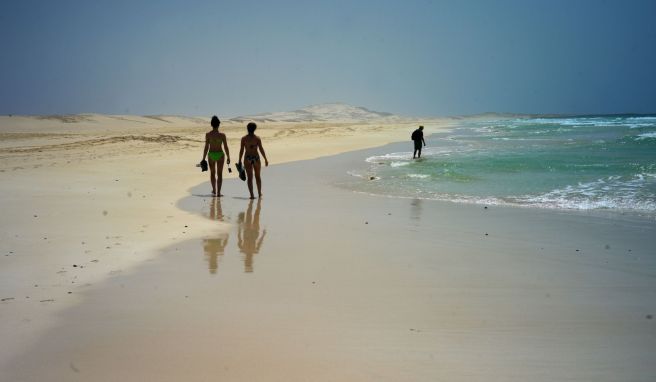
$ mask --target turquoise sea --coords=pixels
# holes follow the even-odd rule
[[[412,142],[408,140],[401,150],[368,157],[362,167],[349,172],[353,177],[347,186],[363,192],[387,196],[420,198],[489,205],[510,205],[569,210],[600,210],[656,216],[656,116],[609,115],[601,116],[502,119],[483,121],[467,121],[448,132],[433,134],[427,137],[421,160],[412,160]],[[425,131],[430,134],[430,125]]]

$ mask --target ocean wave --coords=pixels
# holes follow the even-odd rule
[[[498,126],[478,126],[480,127],[476,127],[472,128],[473,131],[479,133],[492,133],[496,130],[494,129],[500,127]]]
[[[601,210],[608,211],[631,211],[639,213],[645,213],[652,217],[656,211],[656,203],[648,200],[637,201],[633,200],[619,200],[609,197],[605,197],[594,200],[583,199],[579,200],[538,196],[510,198],[512,197],[477,196],[456,194],[423,193],[398,195],[368,191],[354,190],[354,192],[375,196],[380,196],[392,198],[432,200],[455,203],[480,205],[489,206],[500,206],[530,208],[537,208],[553,210],[566,210],[589,211]]]
[[[656,117],[618,117],[547,118],[487,121],[471,125],[467,124],[448,133],[432,135],[430,145],[422,151],[422,161],[412,161],[412,151],[395,152],[367,157],[368,168],[349,174],[364,179],[351,182],[353,188],[380,195],[426,199],[475,204],[516,206],[572,210],[596,210],[646,213],[656,217],[656,165],[649,155],[650,146],[656,137]],[[547,174],[541,163],[549,164]],[[381,180],[376,182],[370,182],[373,176]],[[642,128],[629,131],[634,125]],[[397,149],[412,148],[399,145]]]
[[[570,185],[537,195],[502,196],[482,195],[469,195],[432,191],[428,189],[418,189],[414,186],[410,189],[396,188],[387,184],[384,189],[378,189],[369,193],[391,197],[414,198],[472,204],[508,206],[584,211],[591,210],[629,211],[652,214],[656,213],[656,199],[644,188],[656,185],[656,173],[639,173],[631,177],[611,176],[589,182],[582,182],[575,185]],[[408,178],[421,179],[432,178],[427,174],[418,174],[413,173],[404,175]],[[367,176],[357,175],[362,178],[371,179]]]
[[[411,178],[426,179],[430,177],[430,175],[426,174],[407,174],[406,176]]]
[[[656,138],[656,132],[645,132],[647,133],[640,134],[634,138],[637,140],[641,140],[653,138]]]
[[[555,125],[573,127],[587,127],[591,126],[606,127],[620,127],[639,128],[656,126],[656,117],[651,116],[637,117],[583,117],[561,118],[538,118],[513,120],[506,122],[498,127],[517,128],[523,128],[532,125]]]
[[[538,195],[527,195],[508,198],[514,202],[541,207],[551,207],[563,209],[591,210],[596,209],[608,209],[631,210],[656,212],[656,199],[643,197],[641,191],[656,178],[656,174],[645,173],[635,175],[628,179],[618,176],[611,176],[590,182],[583,182],[557,189]]]
[[[629,124],[625,125],[632,129],[637,128],[651,127],[655,127],[656,125],[655,123],[647,123],[643,124],[638,123],[634,124]]]
[[[628,118],[625,120],[625,124],[630,128],[656,127],[656,117],[650,116],[648,117],[634,117]]]
[[[396,153],[390,153],[382,155],[372,156],[365,159],[366,163],[377,163],[390,161],[407,160],[412,160],[412,153],[408,152],[398,152]]]
[[[546,125],[556,125],[571,126],[575,127],[580,126],[589,126],[593,125],[602,126],[614,126],[618,124],[619,120],[609,120],[605,118],[597,117],[593,117],[589,118],[540,118],[521,120],[517,120],[525,125],[527,124]]]
[[[527,142],[531,142],[536,141],[541,142],[554,141],[554,139],[546,138],[539,138],[535,137],[527,138],[520,138],[500,137],[493,137],[492,140],[499,141],[508,141]]]
[[[554,197],[551,195],[544,195],[520,200],[517,204],[531,207],[572,210],[620,210],[644,212],[652,213],[656,211],[656,204],[647,200],[638,201],[630,198],[601,197],[594,199],[558,197]]]
[[[365,162],[372,164],[388,164],[392,167],[400,167],[409,165],[415,163],[412,152],[408,151],[409,152],[397,152],[380,155],[371,156],[366,158]],[[434,146],[432,147],[424,147],[422,151],[422,159],[428,159],[432,157],[444,156],[448,156],[454,153],[463,153],[473,151],[474,149],[468,146],[462,147],[446,147]]]

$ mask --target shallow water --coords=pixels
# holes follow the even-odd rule
[[[656,217],[656,116],[641,116],[619,115],[558,118],[527,118],[466,122],[449,132],[434,134],[428,138],[420,160],[412,160],[412,141],[400,151],[367,157],[365,166],[351,170],[352,179],[346,183],[346,187],[369,193],[391,196],[421,198],[496,205],[500,204],[562,209],[632,212]]]

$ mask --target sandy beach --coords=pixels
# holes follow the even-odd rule
[[[386,149],[380,146],[408,140],[410,132],[421,122],[431,133],[453,127],[452,119],[376,121],[259,122],[258,134],[262,137],[271,165],[263,170],[264,200],[249,201],[244,183],[225,172],[224,198],[211,198],[207,174],[194,167],[199,160],[209,119],[165,116],[150,117],[90,115],[0,118],[0,178],[2,214],[0,240],[0,380],[15,381],[207,381],[557,381],[648,381],[656,378],[653,355],[656,350],[656,294],[655,221],[634,216],[600,216],[568,211],[471,205],[427,200],[379,197],[351,191],[341,186],[350,164]],[[221,128],[227,135],[234,161],[245,121],[228,121]]]

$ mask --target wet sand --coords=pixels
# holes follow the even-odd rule
[[[208,176],[193,166],[201,157],[204,133],[209,129],[208,119],[168,116],[127,116],[87,114],[60,116],[0,116],[0,296],[0,373],[4,373],[14,357],[25,352],[56,324],[56,315],[84,301],[85,293],[108,278],[127,273],[134,267],[158,256],[162,248],[187,239],[198,238],[228,230],[229,224],[209,220],[176,207],[176,201],[188,194],[189,187],[207,180]],[[337,122],[260,123],[259,135],[263,137],[272,164],[318,157],[365,147],[371,147],[402,139],[416,123],[411,121]],[[233,157],[237,154],[239,136],[244,135],[244,123],[225,120],[222,129],[228,135]],[[434,129],[445,128],[446,120],[423,121]],[[205,183],[202,194],[209,195],[209,184]]]
[[[216,225],[216,231],[195,232],[193,238],[176,237],[157,256],[79,291],[79,301],[57,312],[53,324],[19,353],[5,357],[0,379],[29,381],[202,380],[295,381],[299,380],[520,381],[647,381],[656,376],[653,360],[656,343],[656,259],[653,254],[656,223],[635,217],[604,218],[575,213],[519,208],[483,207],[422,200],[384,198],[354,193],[339,186],[349,166],[376,150],[269,167],[264,170],[264,200],[247,201],[245,185],[237,179],[226,180],[223,199],[207,197],[207,184],[196,185],[171,207],[179,211],[172,221],[181,226],[182,220]],[[12,305],[0,306],[4,315]]]

